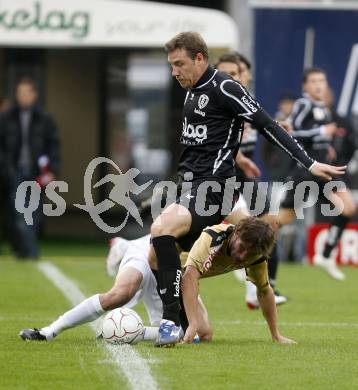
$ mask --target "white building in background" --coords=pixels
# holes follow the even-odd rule
[[[222,11],[201,8],[140,1],[104,0],[0,0],[0,96],[13,97],[15,81],[22,75],[29,75],[35,78],[39,86],[41,102],[56,118],[60,128],[62,147],[62,159],[61,178],[69,183],[69,192],[64,195],[68,205],[78,203],[83,197],[83,175],[90,160],[100,155],[110,157],[124,170],[131,166],[136,166],[147,176],[159,179],[167,176],[170,171],[174,155],[178,152],[176,136],[180,132],[182,97],[182,91],[172,80],[163,47],[164,43],[180,31],[193,30],[200,32],[206,40],[213,53],[238,48],[239,36],[235,21]],[[48,234],[96,236],[97,231],[85,215],[80,214],[74,209],[60,218],[50,218],[46,224]]]

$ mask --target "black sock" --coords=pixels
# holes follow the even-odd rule
[[[185,332],[189,325],[187,317],[184,306],[182,298],[182,294],[180,294],[180,303],[181,307],[180,314],[180,324],[185,334]]]
[[[157,257],[158,265],[157,278],[159,289],[159,295],[163,303],[163,319],[174,321],[176,325],[180,325],[180,303],[179,299],[180,293],[181,275],[181,269],[180,258],[175,245],[175,237],[167,235],[152,238],[152,243]]]
[[[275,286],[276,279],[279,261],[277,250],[277,246],[276,243],[274,247],[268,262],[268,269],[269,281],[272,288],[276,287]]]
[[[330,258],[332,250],[336,247],[337,244],[341,237],[342,233],[350,219],[349,217],[342,215],[338,215],[338,216],[334,218],[333,222],[330,227],[328,231],[327,241],[324,248],[323,255],[326,258]]]

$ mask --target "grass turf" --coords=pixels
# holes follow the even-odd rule
[[[201,294],[207,307],[215,329],[214,341],[210,344],[180,345],[172,349],[156,349],[149,343],[142,343],[134,347],[141,356],[148,359],[153,376],[163,389],[253,389],[260,387],[267,389],[347,389],[358,388],[358,346],[357,291],[358,269],[347,269],[347,281],[343,283],[332,281],[318,269],[296,265],[284,265],[280,268],[279,281],[280,289],[290,297],[290,302],[279,308],[280,329],[283,334],[298,341],[297,346],[281,346],[271,342],[268,330],[259,311],[247,311],[244,301],[244,286],[236,281],[232,274],[201,281]],[[25,343],[16,336],[22,327],[44,326],[70,307],[65,298],[41,273],[36,267],[36,263],[21,263],[7,257],[0,257],[0,314],[1,336],[0,345],[1,389],[82,389],[127,388],[125,380],[118,374],[94,337],[89,327],[83,326],[66,332],[51,343]],[[45,260],[50,260],[75,282],[86,296],[106,289],[111,286],[112,280],[105,275],[103,257],[54,257],[45,256]],[[141,305],[135,309],[146,321],[145,309]]]

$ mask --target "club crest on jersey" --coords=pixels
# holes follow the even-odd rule
[[[325,117],[325,112],[323,108],[319,107],[314,107],[313,109],[313,113],[314,119],[320,121],[324,119]]]
[[[207,95],[203,94],[199,96],[198,103],[199,109],[203,109],[207,105],[209,101],[209,97]]]
[[[209,101],[209,97],[207,95],[203,94],[202,96],[201,94],[198,100],[198,107],[200,108],[195,108],[194,111],[195,113],[200,115],[203,117],[205,117],[206,113],[201,110],[204,108],[205,108]]]

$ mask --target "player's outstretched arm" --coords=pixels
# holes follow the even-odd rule
[[[271,334],[273,341],[283,344],[296,344],[295,341],[285,337],[280,334],[278,329],[277,318],[277,312],[274,295],[272,288],[268,285],[262,289],[257,291],[257,295],[260,305],[263,314],[268,324]]]
[[[200,273],[195,267],[188,265],[185,270],[182,281],[182,292],[185,309],[189,324],[184,337],[184,342],[189,343],[193,342],[193,340],[196,334],[200,325],[200,311],[198,298],[199,290],[199,285]]]
[[[275,121],[262,109],[257,101],[238,83],[234,82],[231,80],[226,80],[219,86],[222,93],[221,99],[225,102],[225,109],[229,111],[234,117],[240,116],[246,121],[250,123],[263,135],[272,143],[279,147],[295,160],[300,163],[308,169],[310,168],[314,161],[306,152],[298,142],[293,138]]]

